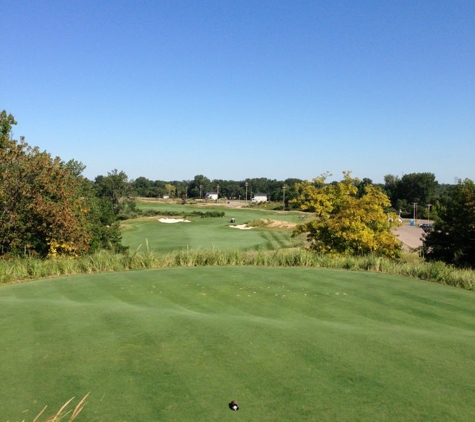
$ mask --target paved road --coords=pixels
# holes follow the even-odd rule
[[[422,245],[422,241],[421,238],[424,230],[417,226],[411,226],[408,224],[404,224],[403,226],[397,229],[396,234],[401,241],[402,242],[411,248],[416,248]]]

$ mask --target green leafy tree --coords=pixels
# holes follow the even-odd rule
[[[108,172],[108,176],[97,176],[95,179],[95,186],[97,191],[97,195],[102,198],[107,198],[112,202],[113,211],[116,216],[129,206],[129,203],[132,199],[132,194],[133,190],[131,185],[125,172],[115,169],[111,172]]]
[[[148,197],[153,197],[157,198],[162,196],[167,193],[165,187],[165,182],[161,181],[152,181],[144,177],[139,177],[130,183],[132,190],[133,196]]]
[[[107,198],[92,197],[91,200],[91,209],[88,215],[88,220],[92,236],[90,244],[90,252],[92,252],[103,249],[118,252],[124,252],[128,249],[122,245],[122,236],[120,228],[120,224],[115,215],[111,201]]]
[[[390,231],[399,224],[396,214],[387,214],[385,209],[391,205],[388,197],[378,188],[369,183],[365,184],[363,191],[357,189],[360,183],[359,179],[352,178],[350,172],[344,172],[344,180],[326,185],[327,173],[310,181],[295,184],[299,195],[292,201],[299,206],[301,210],[313,213],[316,219],[297,226],[294,234],[306,233],[311,248],[318,252],[355,255],[372,254],[394,257],[399,256],[401,246],[395,235]]]
[[[385,182],[384,189],[391,201],[393,207],[397,210],[401,210],[404,215],[409,216],[414,214],[414,206],[416,210],[417,217],[422,218],[427,217],[429,213],[428,208],[428,204],[432,204],[433,211],[436,212],[436,195],[438,184],[433,173],[423,172],[425,173],[417,173],[405,174],[400,180],[397,176],[389,175],[384,176]]]
[[[424,243],[423,247],[425,256],[429,260],[439,260],[460,267],[464,267],[475,268],[475,185],[472,180],[467,179],[455,186],[451,191],[449,199],[440,212],[438,220],[436,221],[433,229],[425,233],[423,237]]]
[[[358,190],[358,196],[361,197],[365,195],[365,190],[366,186],[371,185],[373,185],[373,183],[371,179],[367,178],[363,178],[362,180],[355,183],[356,186]]]
[[[8,114],[4,109],[0,114],[0,148],[8,148],[8,142],[12,137],[12,126],[17,124],[12,114]]]
[[[153,182],[150,180],[144,177],[140,177],[131,182],[131,186],[134,191],[138,196],[145,197],[150,197],[155,196],[153,190]]]
[[[204,198],[206,192],[209,191],[210,181],[208,178],[203,175],[199,174],[201,175],[196,175],[192,181],[190,181],[189,185],[190,195],[191,197],[200,198]]]
[[[70,170],[73,176],[78,177],[82,177],[82,174],[86,167],[83,163],[73,159],[72,159],[65,163],[64,162],[64,166]]]
[[[80,188],[82,197],[87,203],[89,207],[87,215],[88,226],[88,230],[91,235],[89,251],[91,253],[100,250],[112,250],[116,252],[123,252],[128,249],[122,245],[122,236],[118,219],[114,212],[112,201],[106,197],[98,197],[94,183],[87,179],[81,176],[80,178],[81,184]],[[81,163],[73,162],[80,165],[75,166],[76,169],[81,171],[86,167]],[[66,164],[70,165],[71,161]]]
[[[398,200],[397,194],[397,190],[400,180],[398,176],[388,174],[384,176],[384,191],[391,201],[394,207],[396,203],[397,198]]]

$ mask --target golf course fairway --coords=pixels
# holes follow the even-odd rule
[[[475,292],[395,276],[339,270],[296,268],[228,267],[197,267],[115,273],[56,278],[0,287],[1,360],[0,367],[1,390],[0,421],[31,421],[48,404],[44,416],[52,415],[73,396],[72,407],[88,393],[87,404],[75,421],[145,422],[164,421],[401,421],[475,421]],[[227,405],[233,400],[238,400],[240,411],[232,412]]]

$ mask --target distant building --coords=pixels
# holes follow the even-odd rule
[[[208,200],[218,200],[218,193],[216,192],[207,192],[205,196],[205,199]]]
[[[251,200],[252,203],[266,202],[268,201],[267,194],[263,193],[256,193]]]

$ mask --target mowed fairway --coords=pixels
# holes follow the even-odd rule
[[[81,398],[90,391],[87,404],[78,421],[331,421],[475,421],[475,307],[474,292],[398,277],[371,273],[299,268],[213,267],[209,268],[182,268],[68,277],[0,287],[1,356],[0,377],[2,381],[0,421],[30,421],[47,403],[50,415],[71,397]],[[240,404],[240,410],[232,413],[226,405],[235,398]]]
[[[167,224],[159,222],[159,217],[154,217],[132,220],[128,220],[124,223],[123,240],[124,245],[129,246],[132,251],[148,248],[153,251],[168,252],[189,248],[198,248],[205,249],[214,248],[218,249],[255,250],[272,250],[293,247],[300,242],[296,239],[291,237],[291,230],[272,230],[260,229],[242,230],[230,227],[230,218],[236,218],[236,226],[255,219],[274,219],[296,223],[300,222],[298,213],[282,213],[250,209],[233,209],[222,207],[206,207],[174,205],[146,204],[139,204],[140,208],[166,211],[187,212],[198,211],[202,212],[213,211],[225,212],[225,216],[208,218],[192,217],[187,217],[190,223]]]

